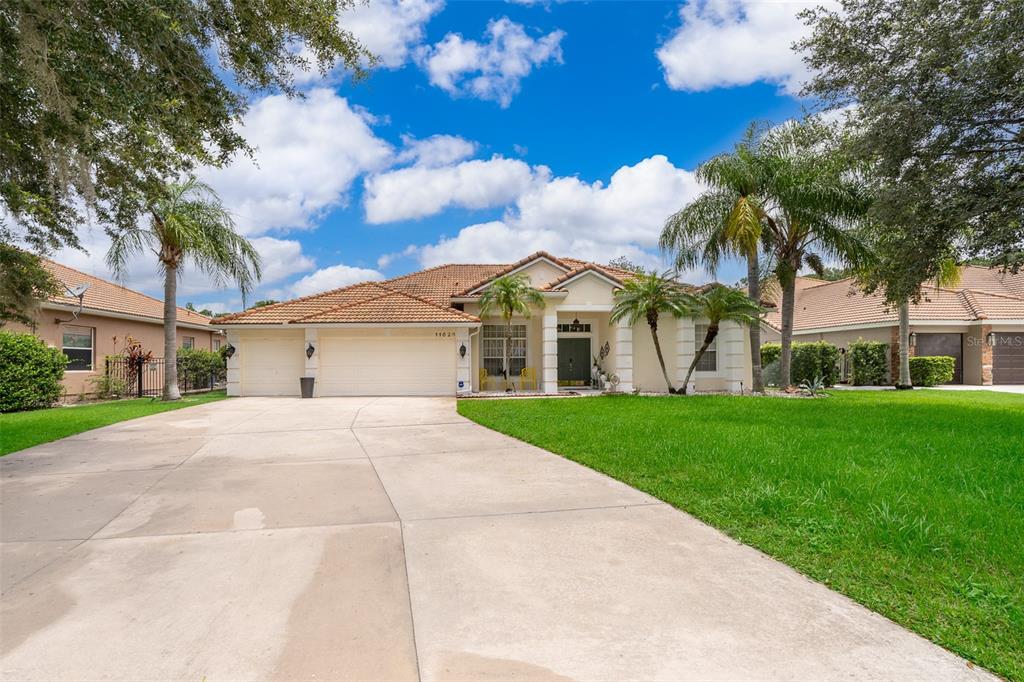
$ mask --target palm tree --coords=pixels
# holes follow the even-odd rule
[[[213,189],[191,177],[184,182],[169,183],[161,197],[149,207],[149,227],[138,225],[115,234],[106,256],[107,263],[121,279],[125,276],[129,260],[148,249],[155,253],[164,276],[164,355],[165,369],[163,400],[180,400],[177,378],[177,348],[176,335],[177,317],[176,294],[178,276],[186,261],[190,261],[200,270],[222,283],[228,280],[236,282],[245,294],[249,292],[261,276],[261,258],[253,245],[235,231],[232,219]]]
[[[493,280],[480,299],[480,313],[482,317],[494,311],[498,311],[505,323],[505,339],[502,372],[506,380],[506,390],[510,390],[510,350],[512,335],[511,319],[517,313],[527,318],[531,315],[531,306],[543,308],[545,304],[542,294],[536,289],[532,287],[527,277],[522,275],[506,275]]]
[[[763,225],[766,219],[762,196],[765,190],[762,174],[763,168],[757,157],[757,128],[752,124],[732,153],[719,155],[700,165],[695,172],[697,179],[709,187],[708,191],[667,219],[660,237],[660,245],[663,250],[675,252],[675,267],[680,270],[701,266],[715,274],[723,257],[735,255],[745,258],[747,266],[747,289],[750,300],[760,306],[760,282],[759,245],[765,236]],[[752,390],[756,393],[763,391],[763,377],[760,353],[761,342],[760,323],[749,326],[752,373]]]
[[[615,323],[622,319],[627,319],[631,327],[643,319],[649,326],[656,352],[669,392],[673,394],[675,390],[669,377],[657,333],[660,313],[668,313],[680,318],[685,300],[685,295],[678,283],[669,277],[669,273],[643,272],[628,280],[614,294],[615,301],[610,317],[610,322]]]
[[[719,284],[715,284],[702,291],[686,295],[682,311],[684,315],[697,319],[707,319],[708,328],[701,346],[696,352],[687,372],[681,392],[685,394],[691,377],[697,365],[718,334],[722,322],[730,321],[749,326],[759,324],[761,309],[760,305],[738,290]]]

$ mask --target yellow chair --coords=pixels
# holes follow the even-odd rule
[[[479,391],[485,391],[488,377],[488,372],[484,367],[479,370]]]
[[[531,388],[536,391],[538,388],[535,368],[529,367],[524,367],[520,373],[520,389],[525,390]]]

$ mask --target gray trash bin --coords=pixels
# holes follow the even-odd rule
[[[311,377],[300,377],[301,398],[312,398],[313,396],[315,378]]]

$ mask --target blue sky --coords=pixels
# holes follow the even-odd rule
[[[701,161],[732,146],[752,119],[778,122],[800,115],[804,103],[795,95],[806,73],[789,46],[805,30],[794,14],[808,3],[711,0],[704,2],[443,2],[439,0],[373,0],[338,18],[382,59],[365,80],[354,82],[344,72],[296,74],[306,99],[293,101],[271,93],[254,97],[242,131],[258,149],[255,165],[243,157],[227,169],[205,169],[200,176],[217,190],[266,259],[266,276],[255,297],[289,298],[368,279],[387,277],[443,262],[511,262],[538,248],[602,262],[622,254],[653,268],[663,263],[655,245],[663,219],[702,191],[691,172]],[[180,301],[226,310],[240,307],[238,292],[194,274],[183,277]],[[103,236],[87,234],[90,255],[65,253],[63,260],[102,276]],[[127,283],[158,296],[160,278],[153,265],[140,260]],[[735,281],[743,272],[733,263],[717,274],[722,281]],[[687,273],[688,279],[707,279],[707,273]]]

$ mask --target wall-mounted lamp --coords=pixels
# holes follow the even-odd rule
[[[917,336],[917,332],[911,332],[909,335],[909,343],[910,347],[916,347]]]
[[[311,358],[315,352],[315,348],[311,342],[308,342],[307,347],[305,352],[307,359]]]
[[[461,344],[459,348],[459,352],[460,358],[464,358],[466,356],[467,350],[465,343]]]
[[[994,347],[996,344],[996,334],[990,331],[986,338],[987,344]]]
[[[226,357],[231,358],[235,354],[236,350],[234,346],[229,343],[225,348],[224,352]]]

